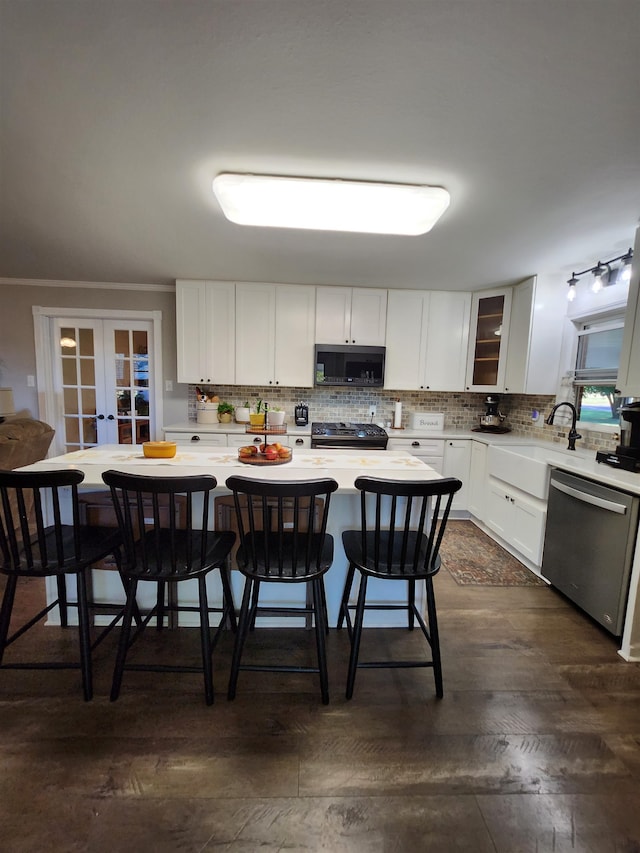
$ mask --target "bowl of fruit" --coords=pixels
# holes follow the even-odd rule
[[[238,447],[238,460],[246,464],[261,465],[271,465],[287,463],[292,460],[292,451],[291,447],[276,442],[268,444],[264,443],[258,445],[254,444]]]

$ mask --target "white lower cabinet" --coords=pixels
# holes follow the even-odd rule
[[[422,459],[423,462],[431,467],[439,474],[443,474],[444,458],[444,440],[440,439],[402,439],[390,438],[387,445],[387,450],[404,450]]]
[[[481,521],[485,521],[486,513],[487,494],[488,460],[488,446],[482,442],[472,441],[469,479],[468,500],[468,508],[470,513]]]
[[[227,436],[221,433],[199,432],[195,424],[193,431],[181,431],[175,430],[165,431],[164,435],[165,441],[174,441],[179,445],[201,445],[223,447],[227,447]]]
[[[541,567],[546,517],[546,502],[526,495],[513,488],[506,486],[502,481],[489,477],[488,481],[487,510],[484,520],[488,527],[520,554],[537,567]]]
[[[471,441],[460,439],[447,439],[444,443],[444,455],[443,474],[447,477],[454,477],[462,481],[462,488],[455,494],[452,506],[452,510],[463,511],[468,509],[469,482],[471,458]]]

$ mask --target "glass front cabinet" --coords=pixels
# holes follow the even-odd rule
[[[471,322],[471,337],[469,345],[469,356],[467,368],[467,390],[480,392],[504,390],[507,350],[512,292],[510,288],[506,289],[478,292],[473,295]]]

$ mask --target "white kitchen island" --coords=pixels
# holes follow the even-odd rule
[[[163,476],[183,476],[205,473],[214,475],[218,482],[216,496],[229,495],[224,482],[233,474],[260,479],[295,480],[330,477],[338,481],[338,491],[332,496],[327,530],[334,538],[334,562],[325,579],[330,624],[335,625],[347,567],[341,536],[343,530],[359,527],[359,503],[354,483],[358,476],[369,475],[383,478],[428,480],[441,479],[440,475],[419,458],[403,451],[295,450],[291,461],[285,464],[256,466],[239,462],[236,448],[200,447],[179,447],[174,459],[149,459],[144,457],[141,446],[108,445],[74,452],[35,463],[23,470],[79,469],[86,475],[80,490],[91,491],[106,489],[101,476],[104,471],[114,469],[130,473]],[[94,594],[96,601],[122,601],[122,587],[114,571],[94,571]],[[405,582],[373,581],[368,586],[369,600],[376,603],[394,603],[404,598]],[[302,600],[305,592],[294,585],[270,585],[271,602],[285,604]],[[366,626],[384,626],[407,625],[403,612],[369,611]],[[197,599],[195,582],[179,583],[180,603],[192,605]],[[211,604],[218,603],[221,592],[216,572],[209,576]],[[239,572],[232,572],[232,583],[236,605],[241,599],[243,579]],[[265,619],[263,625],[293,625],[292,620]],[[181,625],[196,625],[193,614],[181,614]],[[48,600],[56,599],[55,589],[47,583]],[[142,607],[152,602],[150,589],[148,598],[140,597]],[[212,515],[210,522],[215,529],[215,519]]]

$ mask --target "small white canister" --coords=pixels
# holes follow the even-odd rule
[[[218,423],[218,403],[204,402],[197,402],[197,422],[203,424]]]

